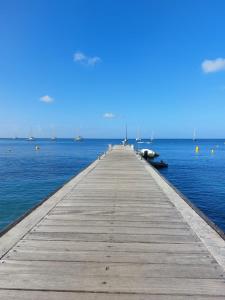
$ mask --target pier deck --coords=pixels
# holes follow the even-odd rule
[[[154,300],[180,300],[189,299],[200,300],[225,299],[225,281],[224,277],[225,257],[225,242],[160,176],[151,166],[139,159],[131,148],[117,146],[104,157],[96,161],[0,238],[0,300],[16,300],[59,300]]]

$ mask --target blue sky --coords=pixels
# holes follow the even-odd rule
[[[0,0],[0,136],[27,136],[32,128],[33,135],[46,137],[51,135],[52,127],[59,137],[71,137],[79,133],[86,137],[119,137],[123,135],[125,121],[128,125],[129,136],[135,136],[139,127],[143,137],[149,137],[152,130],[158,138],[189,138],[196,127],[198,137],[225,137],[225,0],[191,0],[182,1],[176,0],[121,0],[75,0],[71,1],[47,0]]]

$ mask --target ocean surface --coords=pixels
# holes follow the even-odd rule
[[[12,140],[8,139],[0,139],[0,231],[16,220],[58,188],[88,165],[107,149],[107,144],[116,144],[121,143],[121,140],[103,139],[86,139],[82,142],[75,142],[71,139],[60,139],[53,141],[46,139],[38,139],[32,142],[21,139]],[[160,155],[159,159],[162,159],[169,164],[169,168],[161,170],[162,175],[164,176],[217,225],[225,232],[225,140],[198,140],[194,142],[191,140],[161,140],[159,139],[150,144],[148,143],[136,144],[135,141],[129,140],[138,148],[149,148],[157,151]],[[40,151],[35,151],[35,145],[40,145]],[[195,147],[199,145],[199,152],[195,153]]]

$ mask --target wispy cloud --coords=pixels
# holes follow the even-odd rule
[[[74,55],[74,61],[77,62],[81,62],[86,61],[87,57],[81,52],[77,51],[79,52],[75,52]]]
[[[101,62],[101,58],[97,56],[93,56],[93,57],[85,55],[83,52],[78,51],[74,53],[74,62],[80,63],[84,65],[91,66],[95,66],[96,64]]]
[[[208,73],[217,72],[224,70],[225,70],[225,58],[216,58],[218,59],[210,60],[207,59],[203,61],[201,67],[202,65],[202,69],[204,73]]]
[[[41,101],[45,103],[50,103],[54,102],[54,98],[53,98],[48,95],[43,95],[45,96],[40,97],[40,101]]]
[[[107,119],[112,119],[116,117],[116,115],[111,112],[107,112],[103,114],[103,117]]]

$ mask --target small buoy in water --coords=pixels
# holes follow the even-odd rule
[[[40,148],[37,144],[35,147],[36,152],[37,151],[41,149]]]
[[[199,151],[199,146],[196,146],[195,151],[197,154]]]

